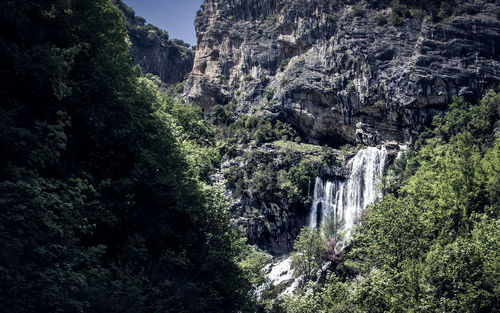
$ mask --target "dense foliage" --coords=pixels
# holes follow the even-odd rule
[[[231,166],[225,172],[225,177],[228,183],[228,187],[233,188],[233,196],[236,197],[244,196],[263,201],[270,202],[281,202],[285,201],[287,205],[294,206],[302,206],[308,199],[308,190],[318,170],[318,163],[305,158],[303,160],[301,154],[288,151],[281,151],[277,156],[272,154],[259,151],[250,151],[243,154],[243,168],[236,164]]]
[[[210,180],[223,155],[242,160],[225,168],[225,178],[234,195],[284,202],[291,207],[306,204],[310,185],[320,163],[336,164],[335,156],[329,148],[312,151],[289,125],[275,119],[245,115],[236,118],[232,104],[214,107],[207,122],[198,105],[186,104],[166,94],[175,90],[166,88],[155,76],[142,77],[129,56],[123,15],[112,0],[0,1],[0,198],[0,312],[247,312],[255,309],[249,296],[253,286],[262,283],[263,255],[249,248],[230,225],[223,188]],[[432,129],[422,134],[413,151],[408,152],[389,169],[382,187],[386,196],[371,207],[354,234],[351,246],[340,258],[335,248],[336,225],[329,223],[323,234],[306,228],[297,239],[293,258],[297,274],[305,277],[302,293],[273,306],[279,312],[494,312],[500,310],[500,138],[494,129],[498,116],[500,95],[490,91],[477,106],[457,98],[446,115],[436,118]],[[416,9],[445,11],[455,1],[407,1],[391,2],[395,24]],[[147,36],[150,30],[166,42],[169,36],[139,20],[134,36]],[[317,271],[328,259],[336,267],[327,277],[316,277]],[[364,17],[364,7],[357,6],[354,15]]]
[[[243,243],[229,226],[225,200],[219,187],[208,184],[208,175],[213,170],[212,161],[218,158],[213,146],[213,134],[201,119],[201,111],[195,106],[182,104],[161,94],[151,80],[138,77],[139,70],[133,66],[129,55],[123,16],[112,0],[67,0],[39,1],[24,0],[0,2],[0,171],[0,312],[231,312],[249,307],[248,295],[252,274],[248,266],[241,266]]]
[[[500,138],[498,134],[498,123],[500,104],[500,94],[489,91],[478,105],[472,105],[461,99],[455,99],[447,114],[435,118],[432,129],[425,132],[416,144],[414,152],[409,152],[392,166],[384,180],[385,197],[370,207],[360,226],[355,230],[351,248],[343,255],[344,259],[328,277],[324,284],[310,284],[302,293],[279,304],[277,310],[287,312],[498,312],[500,308]],[[312,238],[313,234],[307,229],[299,238]]]

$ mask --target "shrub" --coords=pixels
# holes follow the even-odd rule
[[[464,6],[463,11],[464,12],[469,15],[473,15],[478,13],[478,8],[471,4],[468,4]]]
[[[266,75],[262,75],[259,77],[261,84],[266,85],[268,84],[270,80],[268,76]]]
[[[322,147],[321,151],[320,156],[321,163],[330,166],[335,166],[340,165],[340,163],[337,159],[335,154],[334,154],[333,150],[327,147]]]
[[[438,17],[441,20],[446,18],[452,15],[453,13],[453,7],[450,3],[446,2],[442,2],[439,10]]]
[[[178,39],[173,39],[170,41],[176,45],[182,46],[188,48],[190,47],[190,44],[183,41],[184,40]],[[163,37],[165,37],[168,41],[168,32],[164,30],[161,30]]]
[[[375,22],[376,20],[377,25],[382,26],[386,24],[387,24],[387,20],[385,16],[381,14],[377,14],[375,17]]]
[[[409,17],[409,11],[407,6],[403,4],[402,4],[398,1],[394,1],[392,5],[392,12],[390,18],[391,23],[394,25],[401,25],[406,17]]]
[[[233,193],[233,197],[237,198],[243,195],[244,191],[244,177],[242,169],[241,169],[237,166],[231,166],[228,170],[224,172],[224,178],[226,179],[228,186],[234,189]]]
[[[214,105],[212,108],[210,116],[211,116],[212,122],[216,125],[224,124],[226,125],[230,122],[231,113],[226,106],[220,105]]]
[[[418,9],[412,9],[411,11],[410,9],[410,14],[412,18],[421,20],[422,19],[424,18],[424,12],[422,10]]]
[[[271,100],[273,97],[275,92],[275,88],[274,88],[270,86],[268,86],[265,91],[265,96],[267,100]]]
[[[400,16],[393,13],[392,13],[390,17],[390,23],[396,26],[400,25],[404,23],[404,18]]]
[[[228,79],[227,78],[225,74],[221,74],[217,76],[218,81],[219,83],[224,81]]]
[[[361,17],[363,17],[365,14],[365,8],[360,5],[354,5],[352,8],[352,9],[354,16]]]

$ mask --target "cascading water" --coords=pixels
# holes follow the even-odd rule
[[[342,233],[349,238],[351,228],[367,205],[374,201],[379,195],[376,190],[376,185],[383,173],[387,152],[384,146],[381,148],[370,147],[360,150],[355,157],[348,162],[350,173],[349,177],[346,181],[330,180],[325,181],[318,177],[315,184],[314,195],[313,201],[309,217],[309,226],[313,228],[317,228],[329,217],[333,218],[334,225],[337,225],[337,232]]]
[[[349,178],[345,181],[337,180],[324,180],[320,178],[316,178],[313,201],[309,217],[309,226],[316,229],[328,219],[332,217],[335,224],[337,233],[343,233],[347,239],[350,235],[350,231],[357,218],[365,208],[379,196],[376,191],[376,184],[383,173],[387,152],[385,147],[379,148],[369,147],[358,152],[354,158],[349,161],[347,166],[350,170]],[[276,286],[293,279],[293,282],[281,293],[291,295],[303,277],[293,278],[292,258],[290,256],[276,263],[268,265],[265,269],[267,282],[257,288],[257,297],[261,296],[263,291],[270,286]],[[330,263],[326,263],[321,271],[325,271]]]
[[[339,207],[339,203],[343,203],[343,193],[339,191],[343,190],[345,183],[341,181],[331,181],[329,180],[325,181],[318,177],[317,177],[315,182],[313,202],[312,205],[312,209],[309,216],[309,226],[313,228],[319,227],[324,220],[324,218],[332,215],[333,214],[337,215],[337,208]]]

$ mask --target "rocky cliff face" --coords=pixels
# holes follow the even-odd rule
[[[292,250],[294,241],[303,226],[306,225],[314,187],[314,181],[317,174],[314,170],[307,173],[304,184],[301,184],[300,199],[293,200],[286,186],[291,186],[286,181],[289,173],[297,173],[300,162],[306,159],[319,166],[319,151],[313,151],[306,153],[283,148],[267,142],[257,149],[253,148],[247,149],[248,154],[242,154],[226,159],[222,164],[222,171],[225,172],[236,169],[242,175],[244,192],[239,192],[232,187],[231,178],[227,179],[228,184],[227,195],[231,200],[231,212],[233,223],[245,233],[250,244],[254,244],[275,255],[286,254]],[[328,177],[345,177],[341,167],[325,167],[321,170],[321,176]],[[259,166],[263,164],[266,169],[264,173]],[[343,155],[337,155],[339,160],[343,160]],[[259,184],[262,180],[264,186]]]
[[[175,84],[184,81],[192,70],[194,57],[194,52],[189,45],[177,39],[169,40],[168,33],[146,22],[142,17],[135,16],[134,11],[120,1],[116,2],[124,14],[126,19],[126,25],[131,43],[130,53],[134,59],[135,64],[139,65],[144,73],[150,73],[159,76],[162,81],[168,85]]]
[[[307,207],[293,208],[282,202],[272,202],[258,201],[247,197],[237,199],[233,203],[231,211],[234,223],[238,227],[245,233],[249,243],[256,245],[274,255],[279,256],[290,252],[293,248],[293,242],[298,235],[301,229],[307,222]]]
[[[372,146],[385,144],[389,152],[388,163],[398,151],[398,144],[411,143],[436,114],[446,109],[453,96],[458,95],[475,100],[485,89],[497,86],[500,79],[500,24],[497,15],[499,6],[491,1],[475,0],[473,10],[450,16],[438,22],[413,12],[413,19],[406,14],[396,23],[388,22],[394,14],[390,6],[365,5],[366,1],[330,0],[206,0],[195,22],[198,40],[193,69],[185,85],[185,99],[200,103],[208,115],[215,104],[225,104],[231,102],[237,114],[247,113],[273,117],[292,124],[309,143],[338,147],[346,143]],[[251,197],[245,196],[234,200],[232,210],[234,221],[245,230],[249,241],[275,254],[287,253],[292,247],[293,241],[299,230],[307,221],[307,214],[310,204],[304,203],[302,207],[288,207],[286,201],[263,202]],[[323,168],[318,175],[323,178],[347,179],[348,173],[342,167],[335,169]]]
[[[499,5],[479,0],[475,2],[475,14],[452,16],[439,23],[433,22],[428,18],[407,18],[398,26],[383,22],[391,13],[391,8],[359,7],[360,1],[341,1],[319,0],[302,1],[284,0],[206,0],[195,22],[198,40],[193,70],[185,87],[185,99],[200,102],[207,113],[214,104],[222,104],[236,98],[238,112],[247,112],[258,107],[268,114],[278,116],[294,125],[311,142],[335,145],[358,142],[371,146],[386,142],[411,142],[435,114],[445,109],[453,96],[458,95],[474,98],[487,88],[497,85],[500,80],[500,23],[495,13]]]

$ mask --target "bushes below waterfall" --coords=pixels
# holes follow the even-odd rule
[[[368,212],[354,232],[354,237],[341,265],[351,273],[346,279],[331,273],[324,284],[311,284],[302,293],[286,300],[279,307],[286,312],[497,312],[500,308],[500,142],[498,128],[500,94],[489,91],[478,105],[473,105],[456,98],[447,114],[435,118],[431,129],[423,133],[415,145],[415,149],[393,165],[384,180],[384,188],[387,193],[380,201],[369,207]]]

